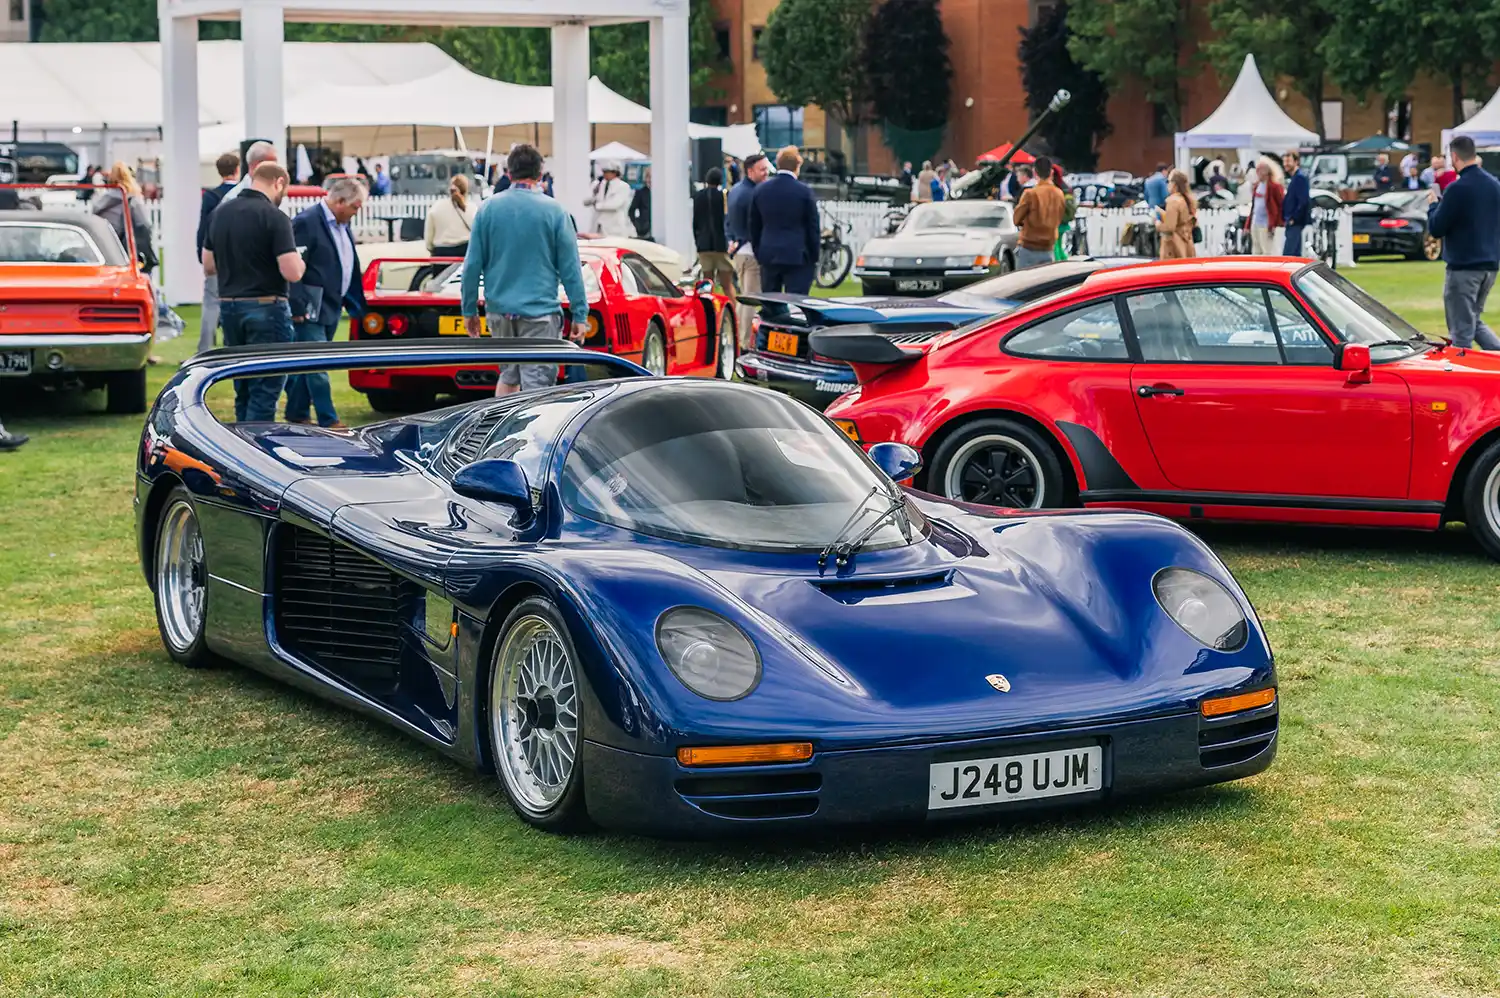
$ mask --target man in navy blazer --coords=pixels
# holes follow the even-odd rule
[[[1282,207],[1282,213],[1285,229],[1283,256],[1301,258],[1304,229],[1311,221],[1311,210],[1310,183],[1307,174],[1300,169],[1300,153],[1290,150],[1283,158],[1287,181]]]
[[[810,292],[820,252],[821,230],[816,199],[810,188],[797,179],[803,159],[795,146],[786,146],[775,157],[778,173],[756,187],[750,211],[750,241],[761,270],[761,289],[765,292],[783,292],[805,295]]]
[[[333,183],[323,201],[295,216],[292,223],[296,244],[307,269],[302,281],[290,286],[289,298],[297,342],[328,342],[335,338],[345,307],[356,321],[363,316],[366,306],[355,242],[349,224],[365,202],[367,190],[356,178],[341,178]],[[329,377],[324,371],[287,378],[286,420],[293,423],[309,423],[309,407],[315,412],[318,424],[327,427],[342,427],[332,401]]]

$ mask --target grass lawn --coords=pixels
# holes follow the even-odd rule
[[[384,729],[239,669],[190,673],[164,656],[132,546],[131,479],[140,418],[104,416],[101,399],[18,398],[0,399],[6,425],[34,436],[24,451],[0,456],[0,976],[0,996],[615,995],[1483,996],[1500,991],[1500,641],[1499,570],[1458,529],[1431,536],[1325,531],[1216,530],[1206,534],[1255,600],[1278,656],[1284,701],[1281,755],[1269,772],[1243,783],[1140,804],[1000,824],[741,844],[662,843],[602,834],[566,840],[530,830],[512,817],[495,785]],[[1440,266],[1398,262],[1360,266],[1350,274],[1425,330],[1441,331]],[[344,386],[336,398],[349,423],[373,418]],[[173,362],[191,349],[187,336],[160,349]]]

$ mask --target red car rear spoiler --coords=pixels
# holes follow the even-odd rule
[[[865,325],[851,325],[829,329],[816,330],[809,335],[810,350],[820,356],[850,364],[859,382],[866,383],[895,367],[911,363],[921,358],[926,352],[924,348],[898,345],[873,327]]]

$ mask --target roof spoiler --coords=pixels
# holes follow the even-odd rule
[[[809,335],[809,344],[811,351],[823,357],[848,363],[853,369],[859,382],[866,383],[884,373],[894,366],[909,364],[921,358],[926,353],[921,348],[901,347],[871,326],[854,325],[830,329],[816,330]]]

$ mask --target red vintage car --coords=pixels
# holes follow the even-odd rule
[[[583,345],[627,357],[659,375],[732,376],[737,342],[734,311],[725,298],[704,287],[680,288],[645,257],[626,248],[595,246],[583,241],[579,249],[589,301],[589,334]],[[351,339],[372,340],[464,335],[460,301],[463,260],[424,257],[416,260],[375,260],[367,268],[364,279],[369,309],[360,322],[351,324]],[[350,385],[367,396],[376,411],[410,411],[430,407],[437,393],[491,394],[499,374],[495,368],[440,368],[351,370]]]
[[[1448,520],[1463,520],[1490,555],[1500,558],[1500,357],[1427,338],[1360,288],[1323,265],[1276,259],[1206,259],[1099,271],[1075,288],[939,337],[919,348],[900,346],[873,332],[812,333],[814,351],[853,364],[861,384],[826,411],[863,444],[899,440],[922,449],[927,469],[918,487],[952,498],[1006,507],[1127,506],[1180,518],[1437,529]]]

